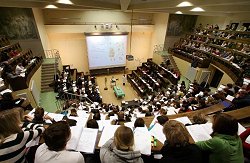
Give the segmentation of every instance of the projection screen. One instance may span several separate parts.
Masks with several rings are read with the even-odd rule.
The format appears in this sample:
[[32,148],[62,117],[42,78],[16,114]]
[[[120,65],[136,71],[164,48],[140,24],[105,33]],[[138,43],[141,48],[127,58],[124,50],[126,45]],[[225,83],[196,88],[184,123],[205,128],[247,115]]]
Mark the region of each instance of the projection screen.
[[126,66],[127,43],[127,36],[128,38],[127,32],[126,34],[114,35],[116,34],[108,35],[91,35],[85,34],[86,36],[87,47],[88,55],[89,68],[90,70],[106,68],[121,67]]

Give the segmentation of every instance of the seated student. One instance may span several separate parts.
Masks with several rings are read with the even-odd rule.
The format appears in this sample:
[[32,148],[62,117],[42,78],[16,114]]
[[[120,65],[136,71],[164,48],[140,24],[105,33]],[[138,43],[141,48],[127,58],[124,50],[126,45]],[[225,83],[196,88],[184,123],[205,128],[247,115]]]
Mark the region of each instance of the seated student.
[[99,126],[96,120],[95,119],[91,119],[87,121],[87,128],[91,128],[98,129],[99,127]]
[[102,163],[116,163],[114,162],[123,163],[129,162],[138,163],[143,163],[143,160],[142,160],[140,151],[135,151],[133,150],[134,142],[134,136],[132,130],[128,127],[121,125],[123,126],[118,127],[114,135],[114,138],[112,138],[105,143],[101,148],[100,151],[100,159]]
[[71,111],[70,116],[78,117],[77,110],[75,109],[71,109],[70,111],[70,113]]
[[162,116],[158,116],[157,119],[158,123],[163,126],[169,119],[166,115],[160,115]]
[[186,128],[183,124],[179,122],[174,120],[170,120],[164,124],[163,131],[164,135],[166,136],[166,140],[161,150],[161,153],[163,156],[159,163],[202,163],[202,153],[200,149],[194,144],[189,143],[189,134]]
[[125,121],[126,123],[125,119],[125,115],[123,111],[120,111],[117,115],[118,119],[111,122],[111,124],[116,125],[124,125]]
[[101,120],[101,115],[98,111],[97,113],[94,113],[93,118],[93,119],[97,120]]
[[145,125],[145,121],[141,118],[137,118],[134,123],[134,128],[139,127],[144,127]]
[[236,96],[232,101],[232,102],[234,105],[236,109],[237,109],[248,106],[250,105],[250,96],[247,91],[243,90],[242,90],[238,92]]
[[148,128],[149,131],[154,127],[156,123],[158,123],[163,126],[169,119],[166,115],[160,115],[162,116],[158,116],[157,119],[156,117],[157,121],[155,121],[155,123]]
[[45,143],[39,146],[36,152],[35,157],[35,163],[70,163],[68,162],[77,163],[84,163],[84,159],[81,153],[79,152],[67,151],[65,148],[68,141],[70,139],[71,133],[70,127],[66,121],[61,121],[54,123],[47,128],[44,133],[44,137]]
[[55,121],[55,120],[49,116],[48,115],[44,115],[44,109],[41,107],[37,107],[35,110],[34,114],[34,118],[31,117],[27,115],[25,115],[25,119],[30,122],[38,124],[44,124],[45,122],[45,120],[50,120],[53,124]]
[[24,68],[22,65],[22,63],[18,63],[15,69],[15,74],[18,75],[19,75],[24,72],[25,69]]
[[0,112],[0,143],[0,162],[26,162],[26,160],[25,155],[27,151],[26,144],[32,140],[36,139],[37,137],[41,135],[44,130],[44,128],[43,127],[39,125],[29,124],[26,126],[25,131],[22,130],[20,126],[21,120],[21,115],[23,111],[21,108],[16,108],[12,109],[3,111]]
[[231,116],[226,114],[220,113],[221,114],[216,114],[213,119],[213,126],[212,124],[213,131],[211,135],[212,137],[213,138],[206,141],[201,141],[196,143],[197,146],[202,150],[210,153],[209,156],[209,163],[243,163],[244,161],[242,143],[237,133],[238,133],[238,124],[237,120],[232,117]]

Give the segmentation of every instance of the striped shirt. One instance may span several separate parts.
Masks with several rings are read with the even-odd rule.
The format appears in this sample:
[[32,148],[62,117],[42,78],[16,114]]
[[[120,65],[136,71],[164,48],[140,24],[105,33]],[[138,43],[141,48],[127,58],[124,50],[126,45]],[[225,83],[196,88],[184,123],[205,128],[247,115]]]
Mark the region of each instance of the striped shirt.
[[[26,145],[27,143],[41,135],[44,130],[44,128],[40,125],[30,123],[30,124],[27,125],[23,132],[15,134],[13,134],[5,138],[4,142],[1,144],[0,145],[0,162],[3,163],[24,163],[26,162],[25,155],[27,151]],[[26,130],[29,129],[31,130]]]

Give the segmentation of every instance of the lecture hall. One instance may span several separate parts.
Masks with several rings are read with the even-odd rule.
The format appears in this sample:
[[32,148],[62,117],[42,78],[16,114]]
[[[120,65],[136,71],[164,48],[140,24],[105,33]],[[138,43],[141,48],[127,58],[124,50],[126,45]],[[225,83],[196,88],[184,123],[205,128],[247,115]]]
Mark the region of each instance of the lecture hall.
[[0,0],[0,146],[0,163],[176,163],[250,163],[250,16],[250,0],[212,0],[206,1],[192,0],[59,0]]

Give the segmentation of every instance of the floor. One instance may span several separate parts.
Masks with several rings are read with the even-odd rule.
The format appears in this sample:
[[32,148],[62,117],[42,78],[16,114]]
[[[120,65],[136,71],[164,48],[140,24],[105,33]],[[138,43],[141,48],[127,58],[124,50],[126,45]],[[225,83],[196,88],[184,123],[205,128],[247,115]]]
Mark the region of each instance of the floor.
[[56,100],[55,95],[56,97],[57,93],[51,92],[43,92],[45,93],[41,93],[40,96],[40,106],[44,108],[46,111],[51,112],[56,112],[57,110]]
[[[137,99],[140,98],[137,93],[127,81],[124,87],[122,83],[122,75],[124,74],[114,74],[112,75],[97,76],[96,80],[100,90],[100,93],[102,97],[104,103],[112,103],[115,105],[121,105],[121,103],[124,99],[124,101],[129,101],[134,99],[137,98]],[[113,75],[116,80],[117,78],[116,85],[118,86],[124,91],[125,95],[125,96],[126,97],[117,99],[112,88],[111,89],[110,81],[112,77]],[[107,79],[107,86],[108,90],[104,90],[105,86],[105,76]]]

